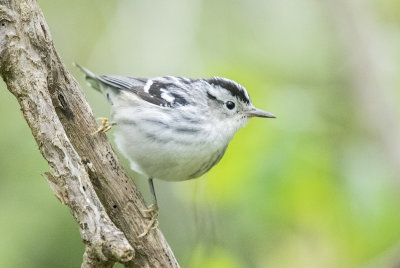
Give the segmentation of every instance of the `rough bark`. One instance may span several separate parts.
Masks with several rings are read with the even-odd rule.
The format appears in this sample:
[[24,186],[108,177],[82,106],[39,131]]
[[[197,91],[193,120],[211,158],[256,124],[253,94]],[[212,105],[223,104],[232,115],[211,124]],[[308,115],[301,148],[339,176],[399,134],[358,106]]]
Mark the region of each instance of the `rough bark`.
[[92,112],[77,82],[64,67],[54,47],[49,30],[42,13],[35,0],[0,0],[0,73],[10,92],[17,98],[22,111],[43,156],[48,162],[51,172],[46,174],[50,186],[61,202],[69,207],[80,228],[81,236],[86,246],[82,267],[112,267],[115,262],[125,263],[125,267],[180,267],[159,228],[143,238],[137,238],[144,230],[149,221],[141,212],[146,206],[143,198],[120,164],[105,134],[91,135],[98,127]]

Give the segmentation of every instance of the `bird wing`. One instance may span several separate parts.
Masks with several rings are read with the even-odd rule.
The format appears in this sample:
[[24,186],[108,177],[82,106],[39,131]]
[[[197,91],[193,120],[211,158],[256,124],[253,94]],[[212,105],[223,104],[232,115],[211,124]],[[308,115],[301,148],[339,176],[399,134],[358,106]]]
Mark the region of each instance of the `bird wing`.
[[131,92],[135,94],[144,100],[155,105],[166,107],[174,107],[188,105],[188,100],[184,97],[187,93],[190,80],[185,78],[167,77],[161,77],[150,79],[130,77],[114,75],[101,75],[97,77],[100,82],[115,89],[123,90]]

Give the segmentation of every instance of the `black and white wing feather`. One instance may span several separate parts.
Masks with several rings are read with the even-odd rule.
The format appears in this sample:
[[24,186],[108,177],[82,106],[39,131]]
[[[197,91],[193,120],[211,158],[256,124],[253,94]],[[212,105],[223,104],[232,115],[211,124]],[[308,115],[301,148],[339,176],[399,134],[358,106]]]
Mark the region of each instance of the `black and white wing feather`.
[[112,95],[117,95],[122,91],[127,91],[135,94],[144,100],[155,105],[174,108],[175,107],[187,105],[189,102],[187,97],[190,90],[190,84],[196,79],[190,79],[168,76],[149,79],[114,75],[97,75],[84,67],[75,63],[75,65],[83,71],[89,84],[95,89],[106,94],[108,99],[112,103]]
[[174,107],[187,105],[188,101],[185,97],[189,90],[185,83],[179,81],[179,80],[187,82],[188,79],[180,78],[174,78],[178,81],[173,81],[173,78],[168,77],[162,77],[150,79],[139,78],[111,75],[102,75],[98,76],[98,80],[106,86],[119,90],[132,92],[144,100],[155,105],[166,107]]

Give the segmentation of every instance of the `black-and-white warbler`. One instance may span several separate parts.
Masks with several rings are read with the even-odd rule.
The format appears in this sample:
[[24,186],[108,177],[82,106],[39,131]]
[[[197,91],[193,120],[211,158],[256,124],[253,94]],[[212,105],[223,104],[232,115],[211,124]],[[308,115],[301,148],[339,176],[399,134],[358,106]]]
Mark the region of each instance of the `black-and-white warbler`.
[[[157,210],[157,202],[152,179],[154,178],[168,181],[180,181],[196,178],[207,172],[220,161],[236,131],[245,126],[250,118],[254,117],[275,118],[273,114],[258,109],[254,107],[244,87],[233,81],[225,78],[216,77],[208,79],[191,79],[168,76],[148,79],[110,75],[96,75],[85,68],[78,66],[86,75],[87,80],[93,88],[105,94],[112,107],[113,124],[117,125],[115,132],[115,141],[118,148],[129,161],[132,169],[148,177],[154,200],[153,209]],[[111,127],[103,120],[103,126],[98,130],[104,132]],[[154,214],[151,225],[155,222],[158,215]]]

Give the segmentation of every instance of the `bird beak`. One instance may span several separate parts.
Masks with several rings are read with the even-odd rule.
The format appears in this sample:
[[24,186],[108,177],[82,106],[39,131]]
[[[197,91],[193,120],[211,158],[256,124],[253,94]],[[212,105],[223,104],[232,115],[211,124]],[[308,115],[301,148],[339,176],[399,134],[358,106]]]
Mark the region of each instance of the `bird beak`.
[[254,107],[246,113],[250,117],[254,117],[271,118],[276,118],[276,116],[274,114],[258,109]]

